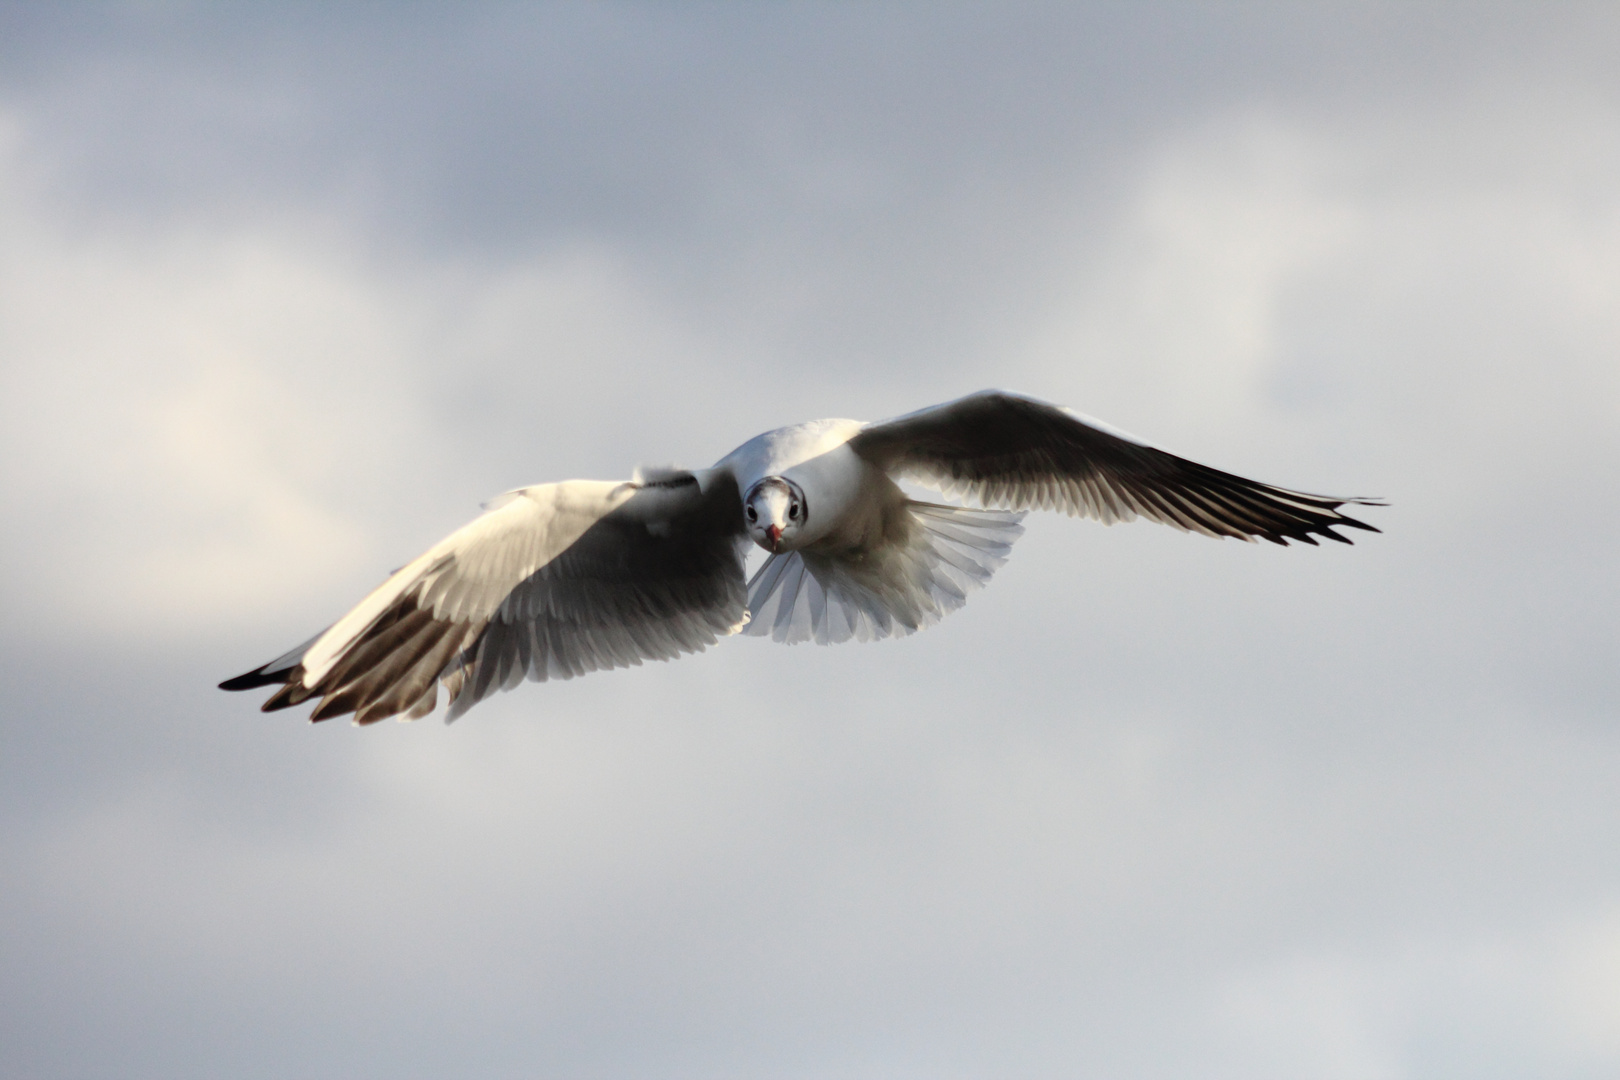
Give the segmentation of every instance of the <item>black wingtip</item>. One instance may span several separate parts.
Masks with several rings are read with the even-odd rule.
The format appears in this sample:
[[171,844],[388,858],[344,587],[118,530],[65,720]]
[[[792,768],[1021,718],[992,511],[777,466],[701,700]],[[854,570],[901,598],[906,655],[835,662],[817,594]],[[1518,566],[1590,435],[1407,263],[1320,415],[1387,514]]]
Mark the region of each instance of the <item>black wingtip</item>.
[[274,675],[266,675],[263,667],[223,681],[219,684],[217,688],[228,691],[244,691],[270,685],[283,684],[286,680],[286,673],[282,672]]
[[[1382,533],[1382,530],[1377,527],[1346,515],[1341,515],[1340,520],[1333,522],[1331,527],[1349,527],[1373,533]],[[1347,538],[1335,536],[1336,539],[1340,539],[1347,543],[1353,542]],[[1383,505],[1381,504],[1367,504],[1371,505]]]

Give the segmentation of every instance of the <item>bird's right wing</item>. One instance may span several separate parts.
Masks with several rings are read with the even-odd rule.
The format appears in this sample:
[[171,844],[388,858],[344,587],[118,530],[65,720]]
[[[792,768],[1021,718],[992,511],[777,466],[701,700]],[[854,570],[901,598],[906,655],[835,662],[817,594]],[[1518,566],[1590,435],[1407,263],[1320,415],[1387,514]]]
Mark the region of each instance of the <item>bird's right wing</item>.
[[1291,539],[1315,545],[1317,535],[1349,544],[1334,527],[1380,531],[1337,510],[1344,504],[1383,505],[1373,500],[1307,494],[1239,477],[1171,454],[1070,410],[1006,392],[986,391],[890,420],[868,425],[848,442],[852,450],[893,477],[909,479],[996,509],[1056,509],[1110,523],[1144,517],[1188,531],[1284,544]]
[[231,691],[281,683],[263,707],[267,712],[319,697],[312,720],[353,712],[361,724],[405,712],[413,719],[434,709],[441,680],[450,698],[450,720],[497,690],[510,689],[523,679],[563,678],[701,650],[740,628],[746,619],[746,592],[740,547],[744,533],[737,483],[728,471],[666,472],[647,482],[572,481],[520,489],[491,502],[486,513],[401,569],[333,626],[301,648],[221,685]]

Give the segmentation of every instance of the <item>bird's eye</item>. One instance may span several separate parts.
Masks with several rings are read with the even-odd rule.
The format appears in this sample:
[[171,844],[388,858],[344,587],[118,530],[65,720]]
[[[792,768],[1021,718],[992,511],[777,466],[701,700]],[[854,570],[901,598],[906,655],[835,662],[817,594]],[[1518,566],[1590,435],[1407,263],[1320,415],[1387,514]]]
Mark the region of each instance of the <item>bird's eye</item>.
[[757,523],[757,510],[751,505],[746,506],[746,514],[747,520],[751,523]]
[[798,521],[800,510],[799,504],[795,503],[790,505],[789,511],[789,515],[790,520]]

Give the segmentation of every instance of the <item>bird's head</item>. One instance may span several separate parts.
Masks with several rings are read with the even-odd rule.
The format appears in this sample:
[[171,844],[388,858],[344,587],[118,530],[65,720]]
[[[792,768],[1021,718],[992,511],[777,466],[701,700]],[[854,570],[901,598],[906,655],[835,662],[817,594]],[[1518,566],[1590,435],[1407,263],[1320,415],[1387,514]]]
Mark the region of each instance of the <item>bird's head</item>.
[[750,537],[765,550],[775,553],[796,548],[795,541],[804,528],[809,512],[808,503],[801,488],[792,481],[780,476],[770,476],[761,480],[750,488],[744,499],[744,517]]

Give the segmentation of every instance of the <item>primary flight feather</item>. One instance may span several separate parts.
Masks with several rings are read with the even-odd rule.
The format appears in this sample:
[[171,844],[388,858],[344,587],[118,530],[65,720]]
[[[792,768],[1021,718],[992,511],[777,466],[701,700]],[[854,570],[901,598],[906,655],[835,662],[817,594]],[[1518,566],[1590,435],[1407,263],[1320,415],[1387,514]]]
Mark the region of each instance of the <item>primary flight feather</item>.
[[[433,711],[442,685],[452,721],[485,697],[529,679],[563,678],[699,651],[735,632],[769,636],[781,642],[866,640],[911,633],[957,609],[1005,560],[1029,509],[1053,509],[1110,523],[1141,517],[1212,536],[1315,544],[1318,536],[1349,544],[1334,528],[1377,529],[1338,511],[1344,505],[1383,505],[1375,500],[1311,495],[1251,481],[1178,457],[1080,414],[1020,395],[988,391],[887,421],[818,420],[757,435],[706,470],[648,470],[625,482],[569,481],[518,489],[487,504],[485,513],[398,571],[331,627],[269,663],[219,685],[228,691],[279,685],[262,707],[267,712],[315,700],[312,721],[350,713],[360,725],[398,714],[412,720]],[[896,482],[908,480],[978,504],[975,508],[910,500]],[[746,583],[743,557],[750,540],[771,554]]]

